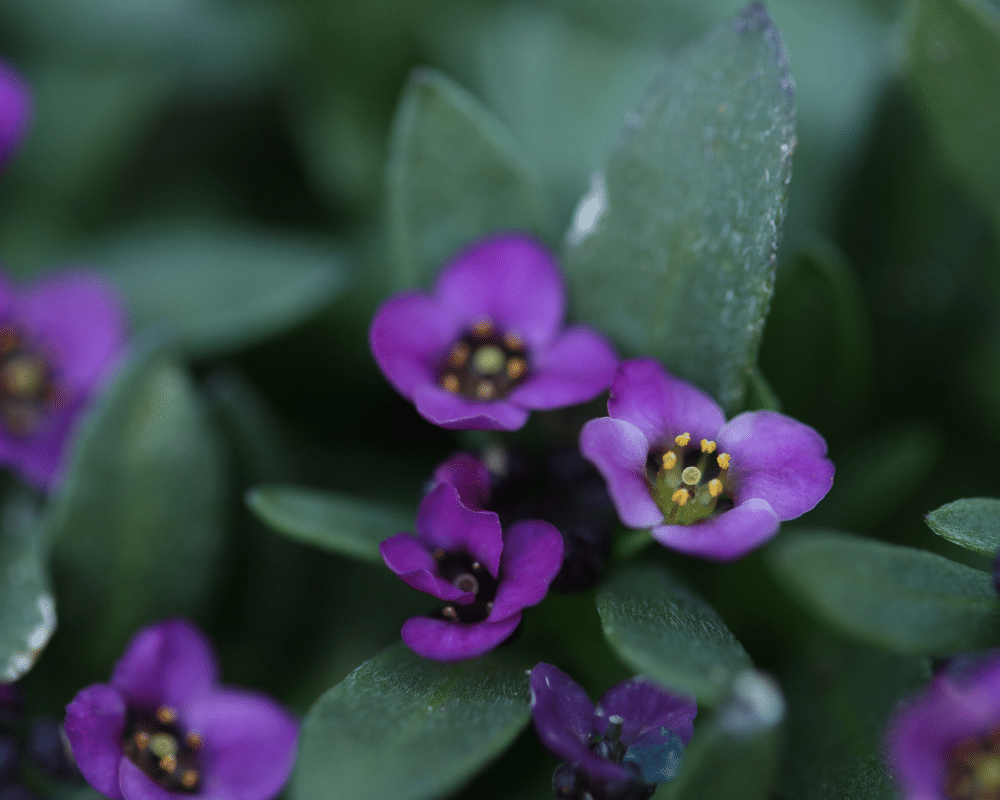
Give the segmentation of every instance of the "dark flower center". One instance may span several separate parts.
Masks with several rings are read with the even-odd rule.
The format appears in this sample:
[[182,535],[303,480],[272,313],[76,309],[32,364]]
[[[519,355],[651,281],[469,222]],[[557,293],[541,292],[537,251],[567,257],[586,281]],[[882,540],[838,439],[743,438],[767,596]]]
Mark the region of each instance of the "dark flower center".
[[945,783],[945,796],[950,800],[1000,800],[1000,725],[985,734],[961,740],[951,749]]
[[449,552],[439,549],[434,552],[438,575],[451,583],[462,591],[471,592],[475,595],[473,601],[467,604],[448,604],[440,612],[440,616],[447,619],[464,623],[475,623],[484,621],[492,610],[498,582],[485,567],[468,554],[463,552]]
[[691,524],[708,517],[718,510],[727,510],[723,506],[733,507],[729,477],[732,457],[726,453],[719,453],[716,442],[702,439],[700,443],[692,442],[689,432],[674,438],[674,445],[668,448],[661,447],[652,449],[647,457],[647,481],[652,496],[663,513],[667,524]]
[[142,707],[129,707],[122,743],[125,754],[134,763],[156,784],[170,792],[194,793],[199,789],[201,781],[200,752],[203,745],[202,737],[195,731],[183,731],[177,721],[177,711],[167,706],[161,706],[155,710]]
[[[633,779],[611,780],[592,777],[581,767],[571,764],[561,764],[553,774],[553,789],[555,796],[561,800],[650,800],[657,787],[646,783],[637,776]],[[624,720],[620,716],[612,715],[608,720],[603,736],[595,732],[591,734],[588,745],[591,752],[603,759],[621,764],[627,749],[620,739]]]
[[51,364],[33,343],[17,329],[7,326],[0,329],[0,419],[9,432],[16,436],[27,436],[37,431],[46,416],[58,403],[58,393]]
[[458,339],[449,351],[439,371],[438,382],[446,391],[475,400],[488,401],[505,398],[510,392],[525,380],[530,371],[528,355],[524,342],[516,333],[499,331],[491,320],[485,319],[477,323]]

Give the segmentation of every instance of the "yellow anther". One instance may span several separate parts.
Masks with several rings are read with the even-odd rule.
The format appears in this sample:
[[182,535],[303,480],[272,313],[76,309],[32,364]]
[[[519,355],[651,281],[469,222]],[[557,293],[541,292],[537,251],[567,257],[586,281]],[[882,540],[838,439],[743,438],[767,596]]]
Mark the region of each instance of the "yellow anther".
[[472,329],[473,334],[478,337],[485,337],[491,335],[493,332],[493,322],[487,318],[476,322]]
[[723,485],[721,481],[717,478],[709,481],[708,486],[709,491],[712,497],[716,497],[720,496],[723,490]]
[[527,365],[524,359],[518,357],[514,357],[507,360],[506,372],[509,379],[513,381],[517,380],[523,376],[527,370]]
[[460,388],[460,382],[457,376],[449,373],[443,376],[441,380],[441,386],[447,391],[454,394],[458,392]]
[[156,712],[156,719],[162,724],[166,725],[174,723],[177,719],[177,712],[171,707],[165,705],[159,707]]
[[181,778],[181,782],[184,787],[188,789],[194,788],[197,784],[199,780],[199,775],[197,771],[193,769],[189,769],[184,771]]
[[713,453],[716,449],[717,446],[715,442],[710,440],[702,439],[700,443],[701,451],[708,454]]
[[177,767],[177,760],[175,756],[171,755],[161,758],[158,763],[161,769],[169,774],[173,774]]
[[455,369],[459,369],[465,365],[471,352],[470,346],[465,342],[458,342],[452,349],[448,357],[448,362],[449,366]]
[[684,483],[691,486],[697,485],[702,476],[701,470],[694,466],[689,466],[684,469],[681,474],[681,478]]
[[145,749],[148,746],[150,738],[149,734],[144,732],[135,733],[134,740],[136,746],[140,751]]
[[671,498],[671,501],[682,507],[689,501],[689,495],[687,490],[682,488],[675,491]]
[[449,605],[442,608],[442,615],[446,618],[457,622],[458,617],[457,612],[454,606]]
[[433,551],[433,557],[435,560],[439,560],[445,557],[446,552],[443,548],[438,548]]
[[508,349],[514,350],[518,350],[524,347],[523,339],[517,334],[509,331],[504,337],[504,343]]
[[185,737],[185,742],[190,749],[197,750],[203,746],[203,740],[200,734],[194,731],[189,731]]
[[663,469],[668,470],[673,469],[677,462],[677,455],[670,450],[663,455],[662,459]]
[[489,400],[496,396],[496,388],[492,381],[488,380],[481,380],[476,387],[476,397],[481,400]]
[[690,433],[686,432],[682,434],[675,437],[676,444],[683,447],[688,445],[691,438]]
[[493,375],[503,370],[506,364],[506,358],[504,353],[500,348],[493,345],[486,345],[477,349],[472,357],[472,363],[473,367],[479,374],[486,375]]
[[0,354],[5,354],[13,350],[18,341],[19,338],[16,332],[11,327],[6,327],[0,330]]
[[728,469],[730,465],[730,455],[727,453],[721,453],[717,458],[717,462],[719,467],[724,470]]

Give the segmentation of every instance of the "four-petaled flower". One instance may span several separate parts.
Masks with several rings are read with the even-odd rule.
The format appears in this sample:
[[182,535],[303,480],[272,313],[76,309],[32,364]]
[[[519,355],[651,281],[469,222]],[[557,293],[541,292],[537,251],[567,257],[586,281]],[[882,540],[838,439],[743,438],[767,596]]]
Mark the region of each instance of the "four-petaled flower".
[[31,96],[28,85],[20,74],[7,63],[0,61],[0,168],[4,167],[21,143],[27,131],[32,109]]
[[577,325],[562,329],[566,291],[555,260],[540,244],[522,233],[505,233],[480,241],[458,255],[443,268],[432,294],[409,290],[391,297],[376,311],[368,338],[374,358],[390,383],[404,396],[413,401],[418,412],[429,421],[444,428],[515,430],[525,424],[530,410],[552,409],[591,400],[608,386],[618,360],[608,340],[590,328]]
[[673,779],[677,773],[684,747],[690,742],[697,705],[693,697],[666,689],[641,676],[616,685],[607,691],[595,707],[583,689],[564,673],[552,665],[539,662],[530,674],[531,712],[537,733],[547,748],[565,762],[554,771],[553,786],[557,797],[567,800],[645,800],[654,794],[656,784]]
[[416,521],[417,537],[403,532],[382,542],[379,550],[387,566],[407,584],[446,602],[438,617],[418,616],[405,621],[401,633],[404,643],[419,655],[441,661],[455,661],[476,657],[490,650],[511,635],[520,623],[522,610],[541,601],[562,564],[564,541],[553,525],[539,520],[522,520],[503,532],[497,514],[464,506],[454,485],[440,484],[427,495],[420,506]]
[[707,394],[668,373],[653,359],[635,359],[622,363],[612,382],[607,417],[589,421],[581,431],[580,448],[604,476],[622,523],[635,529],[648,528],[661,544],[683,552],[718,560],[738,558],[776,534],[781,521],[796,518],[813,508],[831,489],[835,467],[826,457],[826,443],[815,430],[785,415],[770,411],[744,412],[727,422],[721,409]]
[[123,353],[126,340],[125,312],[114,288],[100,275],[82,271],[69,271],[51,275],[25,287],[15,287],[0,273],[0,464],[12,467],[27,480],[45,490],[57,483],[64,465],[67,445],[86,405]]
[[113,800],[179,800],[186,795],[221,800],[266,800],[281,791],[293,767],[299,725],[288,713],[270,699],[254,692],[219,685],[215,658],[205,636],[184,620],[170,620],[146,627],[135,636],[114,669],[110,684],[96,684],[81,690],[67,708],[65,730],[80,771],[93,787]]

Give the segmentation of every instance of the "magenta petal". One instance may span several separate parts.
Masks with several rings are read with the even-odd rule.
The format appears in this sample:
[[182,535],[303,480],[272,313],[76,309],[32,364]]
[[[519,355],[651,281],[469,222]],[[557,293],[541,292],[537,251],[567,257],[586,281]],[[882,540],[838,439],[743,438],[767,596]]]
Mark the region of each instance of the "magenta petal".
[[127,707],[125,699],[117,689],[105,684],[95,684],[80,691],[67,707],[65,729],[76,763],[87,782],[101,793],[114,800],[121,800],[123,795],[119,787],[119,764],[124,759],[121,738],[125,728]]
[[373,319],[369,332],[369,344],[376,362],[390,383],[404,396],[411,399],[417,387],[425,383],[434,384],[443,359],[449,348],[462,331],[461,324],[448,309],[426,295],[418,292],[407,292],[393,296],[380,306]]
[[31,94],[29,86],[21,75],[7,63],[0,61],[0,167],[4,167],[12,155],[22,142],[29,126],[32,110]]
[[539,602],[544,598],[552,581],[562,566],[564,545],[562,536],[554,526],[541,520],[526,520],[514,524],[505,534],[500,570],[500,581],[488,621],[497,621]]
[[515,405],[507,400],[487,401],[470,400],[448,392],[432,383],[428,383],[417,386],[412,397],[417,410],[425,419],[441,427],[454,430],[517,430],[525,424],[529,414],[528,410]]
[[212,690],[217,681],[217,665],[209,643],[201,632],[185,620],[173,619],[145,627],[137,633],[115,666],[111,683],[125,695],[130,703],[155,708],[161,704],[180,709],[192,700]]
[[485,464],[477,458],[467,453],[458,453],[436,468],[432,477],[435,483],[447,483],[455,486],[462,504],[471,509],[482,510],[489,500],[491,489],[490,473]]
[[592,399],[608,387],[618,364],[618,357],[609,341],[589,327],[573,326],[566,329],[549,349],[540,353],[532,362],[532,374],[524,384],[516,388],[509,397],[512,403],[532,409],[546,410],[585,402]]
[[475,245],[461,253],[445,266],[437,282],[436,293],[439,300],[456,314],[465,314],[465,325],[470,326],[485,317],[491,319],[505,333],[514,333],[522,337],[531,350],[546,348],[554,338],[563,320],[565,289],[557,264],[546,248],[532,238],[520,233],[507,233],[495,236]]
[[561,670],[547,663],[539,663],[532,669],[529,681],[531,696],[531,713],[536,730],[544,745],[555,755],[569,763],[579,762],[591,755],[588,744],[590,735],[594,732],[594,705],[583,689]]
[[731,478],[738,502],[751,498],[759,498],[767,501],[781,520],[790,520],[812,509],[829,491],[833,483],[834,466],[826,457],[827,448],[824,440],[814,429],[785,415],[767,410],[743,413],[732,419],[719,434],[719,446],[732,455]]
[[511,635],[520,623],[521,615],[516,614],[499,621],[466,624],[427,617],[413,617],[405,622],[401,631],[402,640],[412,650],[423,657],[445,662],[464,660],[482,655],[495,647]]
[[612,382],[608,410],[611,417],[629,422],[643,432],[651,445],[669,443],[676,436],[686,432],[696,441],[703,438],[713,440],[725,422],[722,410],[711,397],[687,382],[668,374],[656,360],[645,358],[627,360],[621,364]]
[[776,534],[780,526],[780,520],[765,500],[752,499],[718,516],[687,525],[662,525],[652,528],[652,534],[661,544],[678,551],[719,561],[728,561],[741,557]]
[[667,689],[644,677],[637,677],[621,683],[608,690],[597,705],[604,713],[597,725],[599,733],[603,735],[608,715],[620,715],[623,719],[621,741],[627,746],[649,731],[665,727],[680,739],[685,746],[689,743],[693,733],[693,720],[697,713],[697,704],[693,696]]
[[664,515],[652,497],[646,479],[646,466],[649,444],[645,435],[637,427],[626,421],[605,417],[592,420],[585,424],[580,434],[580,449],[585,458],[592,462],[604,478],[620,518],[625,525],[632,528],[643,529],[662,522]]
[[120,788],[120,796],[127,800],[184,800],[192,795],[181,793],[172,793],[156,784],[137,766],[127,758],[122,758],[119,765],[118,781]]
[[448,581],[435,574],[436,564],[430,553],[408,534],[400,533],[380,543],[379,550],[384,562],[400,579],[413,588],[431,595],[445,601],[466,604],[474,599],[474,593],[461,590]]
[[285,710],[267,697],[249,691],[223,689],[198,700],[187,708],[186,717],[190,729],[198,732],[204,740],[202,755],[204,766],[203,784],[199,794],[213,800],[267,800],[277,794],[287,781],[294,763],[299,725]]
[[494,578],[499,574],[501,554],[504,547],[502,529],[497,515],[492,512],[469,509],[462,504],[456,488],[449,484],[442,484],[434,488],[422,502],[417,515],[416,526],[420,541],[431,550],[439,548],[449,552],[466,552],[483,565]]

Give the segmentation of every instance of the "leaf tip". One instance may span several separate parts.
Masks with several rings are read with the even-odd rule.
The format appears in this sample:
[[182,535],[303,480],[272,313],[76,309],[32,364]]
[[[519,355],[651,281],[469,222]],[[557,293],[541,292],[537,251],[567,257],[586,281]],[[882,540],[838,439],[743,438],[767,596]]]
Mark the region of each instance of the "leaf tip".
[[764,2],[751,2],[741,10],[733,20],[732,27],[735,34],[757,33],[762,34],[770,52],[771,58],[781,70],[780,89],[793,103],[795,86],[790,70],[788,54],[783,41],[773,20]]

